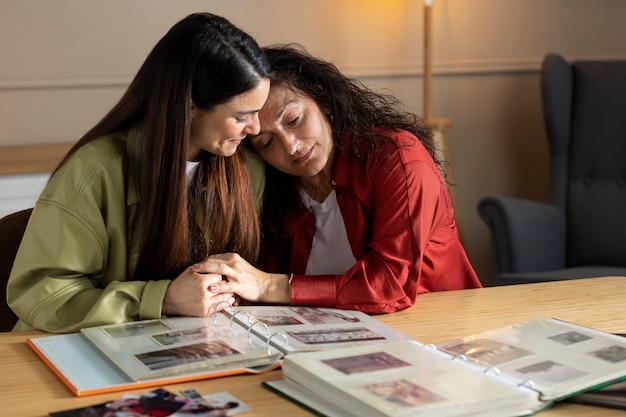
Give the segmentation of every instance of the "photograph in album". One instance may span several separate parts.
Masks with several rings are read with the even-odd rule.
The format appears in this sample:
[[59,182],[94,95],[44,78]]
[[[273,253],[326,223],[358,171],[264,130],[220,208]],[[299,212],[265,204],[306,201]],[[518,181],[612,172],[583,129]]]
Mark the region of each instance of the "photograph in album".
[[409,363],[398,358],[386,352],[381,351],[368,354],[345,357],[333,359],[323,360],[321,362],[337,370],[346,375],[353,374],[405,367],[410,365]]
[[143,353],[134,356],[151,371],[182,366],[188,364],[202,363],[209,360],[235,356],[242,353],[229,346],[225,341],[219,340],[218,341],[204,342],[175,348]]

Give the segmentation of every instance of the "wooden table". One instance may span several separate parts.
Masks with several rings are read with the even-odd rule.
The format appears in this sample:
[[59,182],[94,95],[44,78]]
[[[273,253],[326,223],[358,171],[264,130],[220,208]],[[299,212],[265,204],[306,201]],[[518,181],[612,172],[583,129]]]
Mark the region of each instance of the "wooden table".
[[[384,322],[425,343],[435,343],[537,318],[557,318],[609,332],[626,333],[626,277],[606,277],[580,280],[477,289],[419,295],[415,306],[405,311],[377,317]],[[15,333],[0,333],[0,392],[2,415],[25,417],[46,416],[48,412],[95,404],[119,398],[123,393],[106,394],[76,398],[25,344],[25,337],[43,334],[39,332],[19,332]],[[226,390],[252,408],[241,416],[276,416],[279,412],[281,417],[310,416],[308,412],[261,387],[261,381],[280,379],[282,372],[278,370],[262,375],[244,375],[166,386],[168,390],[176,391],[193,387],[203,395]],[[561,403],[541,413],[540,417],[561,416],[576,417],[625,416],[623,411]],[[146,389],[131,392],[141,394]]]

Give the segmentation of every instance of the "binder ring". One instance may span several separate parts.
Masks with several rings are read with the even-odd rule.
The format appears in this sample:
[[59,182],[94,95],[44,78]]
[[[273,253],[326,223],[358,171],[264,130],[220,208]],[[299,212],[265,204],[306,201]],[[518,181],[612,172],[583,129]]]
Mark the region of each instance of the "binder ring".
[[453,360],[460,359],[464,361],[467,361],[467,357],[463,354],[459,354],[457,355],[456,355],[452,358]]
[[251,338],[251,330],[256,324],[260,324],[264,326],[265,328],[265,333],[268,334],[269,334],[269,329],[267,324],[263,322],[257,321],[255,321],[250,323],[247,329],[248,340],[251,345],[253,344],[253,342]]
[[486,369],[485,369],[484,373],[486,374],[490,372],[490,371],[493,372],[494,375],[500,375],[501,373],[501,372],[498,367],[490,367]]
[[424,346],[424,347],[429,348],[430,348],[436,351],[438,350],[437,348],[434,344],[430,343],[425,345]]
[[[230,330],[233,331],[234,329],[234,319],[236,315],[242,312],[242,310],[237,310],[231,315],[230,320]],[[247,312],[246,314],[248,319],[248,323],[251,323],[250,316]]]
[[266,347],[268,355],[271,354],[270,345],[270,343],[273,337],[278,336],[282,336],[282,337],[284,341],[283,345],[288,346],[289,344],[287,335],[283,332],[278,332],[267,336]]
[[518,387],[524,387],[529,388],[531,389],[535,387],[536,385],[534,381],[529,379],[530,380],[525,380],[518,384]]
[[213,306],[216,308],[213,314],[214,320],[214,324],[217,324],[217,320],[218,314],[217,316],[218,307],[223,304],[226,304],[228,309],[229,306],[231,310],[231,312],[233,308],[231,304],[226,301],[221,301]]

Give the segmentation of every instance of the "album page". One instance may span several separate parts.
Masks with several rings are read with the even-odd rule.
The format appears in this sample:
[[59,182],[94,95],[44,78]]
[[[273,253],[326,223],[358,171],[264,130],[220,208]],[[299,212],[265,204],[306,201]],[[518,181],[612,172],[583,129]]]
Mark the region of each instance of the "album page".
[[270,364],[280,361],[282,354],[278,351],[240,326],[235,326],[229,318],[221,313],[206,318],[190,317],[180,317],[132,322],[81,329],[82,334],[87,338],[132,379],[138,381],[184,374],[232,368],[246,368]]
[[480,372],[473,364],[452,359],[436,350],[412,341],[397,342],[285,356],[282,368],[285,379],[276,383],[267,381],[266,386],[316,410],[338,407],[337,415],[352,416],[482,416],[514,416],[530,414],[548,405],[539,400],[536,392],[522,387],[517,387],[489,373]]
[[490,369],[518,385],[523,384],[539,392],[541,400],[555,400],[616,381],[626,376],[626,338],[555,319],[537,319],[450,341],[437,345],[437,348],[453,356],[471,361]]

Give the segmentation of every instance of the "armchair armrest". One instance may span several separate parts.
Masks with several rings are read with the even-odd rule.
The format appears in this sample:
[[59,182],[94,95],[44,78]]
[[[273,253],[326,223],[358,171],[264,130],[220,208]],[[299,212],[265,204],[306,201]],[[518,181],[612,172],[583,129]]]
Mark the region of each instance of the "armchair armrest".
[[478,202],[478,212],[481,218],[490,228],[495,274],[507,273],[534,272],[564,268],[566,263],[566,223],[564,213],[555,206],[523,199],[503,197],[485,197]]

